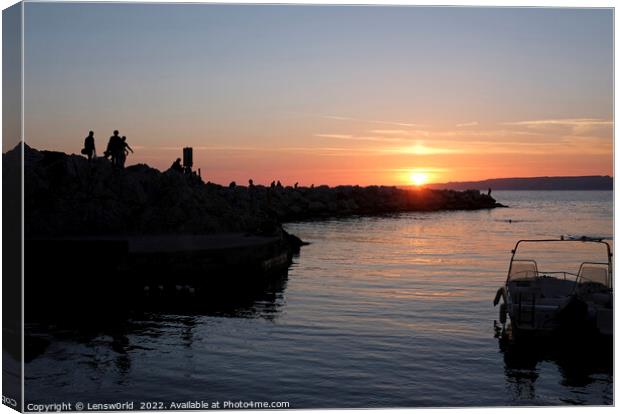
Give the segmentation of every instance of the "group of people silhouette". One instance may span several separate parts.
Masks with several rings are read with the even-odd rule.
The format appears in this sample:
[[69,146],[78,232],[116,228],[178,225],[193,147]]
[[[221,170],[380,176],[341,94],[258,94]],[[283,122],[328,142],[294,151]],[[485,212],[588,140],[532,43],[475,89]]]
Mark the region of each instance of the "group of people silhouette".
[[[275,180],[271,182],[270,187],[272,189],[279,188],[283,188],[283,186],[280,180],[277,180],[277,183]],[[296,189],[298,188],[298,182],[296,182],[293,187]],[[250,186],[253,186],[253,182],[254,181],[250,180]]]
[[[103,154],[104,158],[111,160],[112,164],[121,168],[124,168],[127,156],[129,152],[133,153],[133,150],[126,141],[126,136],[121,137],[118,130],[114,130],[112,135],[109,140],[106,150]],[[81,152],[82,154],[86,155],[89,160],[96,158],[96,153],[94,137],[94,131],[90,131],[84,142],[84,147]]]

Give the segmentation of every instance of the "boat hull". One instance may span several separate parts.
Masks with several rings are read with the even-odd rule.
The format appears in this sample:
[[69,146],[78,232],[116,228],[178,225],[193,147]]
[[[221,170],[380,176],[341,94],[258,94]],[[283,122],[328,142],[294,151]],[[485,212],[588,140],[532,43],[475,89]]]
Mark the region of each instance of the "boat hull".
[[510,319],[512,330],[522,336],[527,335],[540,335],[545,336],[565,332],[571,332],[577,335],[585,333],[600,335],[613,335],[613,299],[611,290],[598,293],[596,302],[592,299],[592,295],[580,295],[580,285],[574,281],[549,277],[538,277],[520,280],[510,280],[505,287],[506,312]]

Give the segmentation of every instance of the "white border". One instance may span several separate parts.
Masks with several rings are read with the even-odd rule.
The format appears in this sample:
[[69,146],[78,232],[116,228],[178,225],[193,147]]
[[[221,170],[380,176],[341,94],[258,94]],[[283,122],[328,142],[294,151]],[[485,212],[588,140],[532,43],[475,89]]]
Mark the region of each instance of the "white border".
[[[308,4],[331,5],[335,4],[346,5],[409,5],[442,6],[507,7],[540,7],[615,8],[614,1],[602,0],[578,1],[574,0],[524,0],[520,1],[508,0],[499,1],[487,0],[468,1],[464,0],[426,0],[422,2],[402,0],[393,0],[389,1],[381,0],[370,1],[358,0],[321,0],[307,1],[293,0],[276,2],[255,0],[201,1],[150,0],[142,3],[208,3],[266,4]],[[475,413],[479,412],[496,413],[523,413],[523,408],[457,408],[453,409],[381,409],[372,411],[380,413],[409,412],[424,414],[446,413],[458,410],[464,413]],[[547,413],[558,413],[562,410],[578,410],[584,412],[598,412],[602,410],[609,412],[613,407],[581,407],[564,406],[544,408],[525,408],[529,410],[543,410]],[[24,88],[25,84],[23,75],[24,55],[24,8],[22,4],[22,48],[21,53],[22,65],[21,88],[21,132],[23,138],[25,133],[24,122]],[[618,69],[615,65],[615,53],[618,42],[618,34],[615,30],[616,16],[614,9],[614,121],[617,114],[618,109],[615,79],[618,74]],[[24,245],[23,210],[22,212],[22,336],[23,338],[24,304],[23,290],[24,286],[23,270],[24,260]],[[97,3],[138,3],[129,1],[68,0],[56,2]],[[619,234],[619,225],[615,219],[615,213],[620,197],[615,190],[615,179],[614,181],[614,235]],[[310,413],[328,411],[334,413],[343,413],[356,410],[294,410],[300,413]],[[3,10],[17,2],[10,0],[0,0],[0,4]],[[0,409],[0,414],[16,412],[3,404]],[[619,389],[618,382],[614,379],[614,401],[616,401]],[[615,124],[614,127],[614,177],[616,177],[615,140]],[[618,332],[619,318],[615,318],[614,325],[614,332]],[[614,356],[617,357],[618,344],[614,337]],[[23,195],[24,178],[22,173],[22,203],[24,202]],[[618,361],[614,357],[614,378]],[[25,2],[51,2],[53,1],[27,0]],[[24,366],[22,362],[22,384],[24,376]],[[275,413],[279,411],[261,411],[261,413]],[[232,411],[236,413],[245,413],[249,411]],[[1,43],[1,18],[0,20],[0,45]],[[24,394],[22,394],[22,408],[24,401]],[[22,340],[22,353],[25,345]],[[614,255],[616,252],[616,246],[614,242]],[[617,302],[613,304],[616,310]],[[2,220],[0,216],[0,230]],[[196,411],[187,411],[191,413]]]

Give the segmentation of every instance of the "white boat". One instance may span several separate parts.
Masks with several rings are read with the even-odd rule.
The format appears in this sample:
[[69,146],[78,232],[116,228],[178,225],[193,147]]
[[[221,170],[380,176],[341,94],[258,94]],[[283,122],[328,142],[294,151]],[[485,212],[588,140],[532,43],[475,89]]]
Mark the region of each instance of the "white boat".
[[582,237],[578,239],[538,240],[521,240],[517,242],[512,252],[507,278],[504,286],[499,289],[494,300],[494,306],[500,305],[500,321],[505,329],[508,316],[511,330],[514,335],[567,333],[578,334],[586,332],[609,336],[613,334],[613,297],[612,254],[609,244],[601,240]]

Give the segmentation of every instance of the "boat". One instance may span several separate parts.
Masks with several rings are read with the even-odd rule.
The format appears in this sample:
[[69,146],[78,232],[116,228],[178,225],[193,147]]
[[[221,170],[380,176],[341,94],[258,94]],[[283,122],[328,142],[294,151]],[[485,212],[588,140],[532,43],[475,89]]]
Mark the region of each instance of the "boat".
[[574,238],[563,238],[557,239],[519,240],[512,251],[506,282],[497,292],[494,301],[494,306],[499,305],[499,319],[505,332],[508,319],[510,323],[508,332],[515,336],[571,334],[580,335],[585,333],[611,337],[613,333],[613,294],[612,255],[610,245],[601,239],[595,239],[586,237]]

